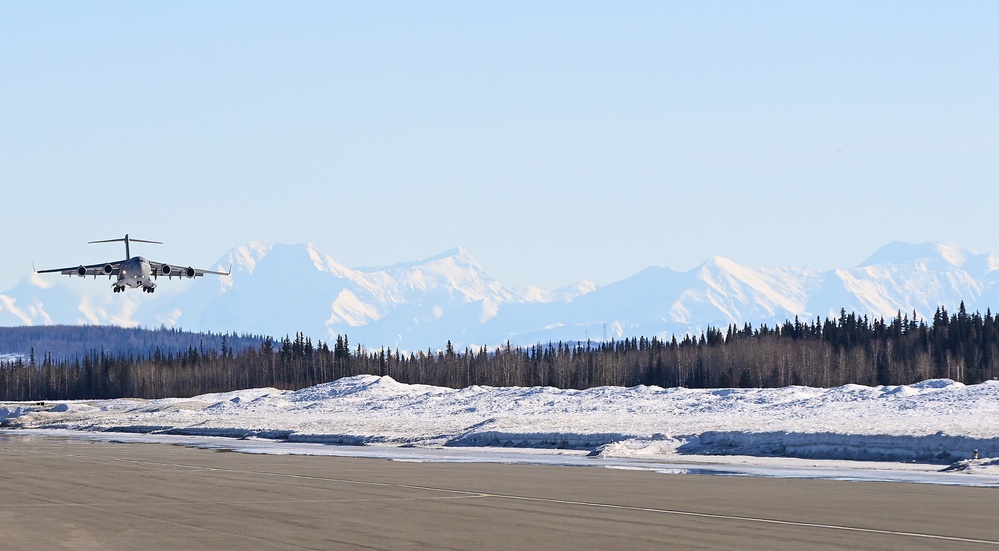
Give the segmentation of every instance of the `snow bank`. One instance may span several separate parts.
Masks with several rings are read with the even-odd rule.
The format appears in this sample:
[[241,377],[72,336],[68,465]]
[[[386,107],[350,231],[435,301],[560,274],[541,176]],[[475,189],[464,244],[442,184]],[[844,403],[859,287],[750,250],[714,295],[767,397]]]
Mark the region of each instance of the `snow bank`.
[[0,407],[0,422],[8,421],[8,419],[20,417],[32,411],[29,407],[16,406],[14,407]]
[[682,455],[745,455],[801,458],[949,463],[969,459],[977,449],[981,458],[999,458],[999,381],[967,386],[947,380],[932,380],[905,386],[844,386],[833,388],[790,387],[775,389],[693,389],[646,386],[594,388],[580,391],[541,387],[473,387],[458,389],[400,383],[388,377],[356,376],[292,392],[270,388],[149,401],[129,399],[36,405],[28,403],[0,404],[0,422],[11,427],[257,438],[303,443],[437,447],[483,447],[563,448],[586,450],[599,457],[660,457]]
[[662,440],[631,439],[598,446],[591,455],[602,457],[644,457],[680,454],[721,455],[741,455],[771,457],[789,457],[807,459],[833,459],[857,461],[891,461],[896,462],[951,463],[973,457],[976,450],[980,457],[999,457],[999,438],[983,439],[941,434],[925,436],[911,436],[868,434],[759,432],[722,432],[711,431],[700,434]]

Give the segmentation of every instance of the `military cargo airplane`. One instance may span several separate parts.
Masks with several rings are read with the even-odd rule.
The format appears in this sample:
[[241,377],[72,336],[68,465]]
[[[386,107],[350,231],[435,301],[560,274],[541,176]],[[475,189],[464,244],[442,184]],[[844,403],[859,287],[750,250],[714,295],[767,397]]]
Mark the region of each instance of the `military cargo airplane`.
[[117,276],[117,280],[112,285],[114,293],[123,292],[126,287],[133,288],[142,287],[144,292],[153,293],[156,287],[155,279],[162,275],[171,279],[175,276],[179,278],[194,278],[209,274],[225,276],[230,275],[231,271],[223,272],[189,267],[180,269],[175,265],[147,260],[140,256],[131,257],[129,247],[130,242],[137,242],[163,244],[161,242],[137,239],[131,239],[127,233],[124,238],[94,241],[88,243],[125,242],[125,259],[98,264],[46,270],[35,270],[35,273],[59,273],[63,275],[85,277],[92,274],[95,279],[98,275]]

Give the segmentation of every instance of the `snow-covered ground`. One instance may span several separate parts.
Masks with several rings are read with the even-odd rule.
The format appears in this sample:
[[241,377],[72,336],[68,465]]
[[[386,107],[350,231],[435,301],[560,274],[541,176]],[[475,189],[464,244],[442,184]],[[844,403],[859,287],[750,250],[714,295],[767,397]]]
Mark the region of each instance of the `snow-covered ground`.
[[948,380],[931,380],[912,385],[870,387],[851,385],[833,388],[727,389],[702,390],[650,387],[602,387],[579,391],[540,387],[518,388],[471,387],[459,390],[422,385],[401,384],[387,377],[357,376],[292,392],[267,388],[197,396],[189,399],[118,400],[0,404],[0,422],[21,434],[73,435],[105,439],[155,441],[228,448],[260,453],[297,453],[370,456],[412,461],[490,461],[593,465],[672,472],[908,481],[999,486],[999,380],[968,386]]

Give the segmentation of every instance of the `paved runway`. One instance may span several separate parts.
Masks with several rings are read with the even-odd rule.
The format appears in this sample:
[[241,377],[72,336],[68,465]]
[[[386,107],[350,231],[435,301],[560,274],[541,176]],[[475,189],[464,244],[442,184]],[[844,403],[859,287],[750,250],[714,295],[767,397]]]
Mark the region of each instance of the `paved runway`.
[[468,549],[481,550],[542,549],[546,551],[596,549],[999,549],[999,489],[896,483],[846,482],[664,474],[599,468],[485,464],[412,463],[337,457],[256,455],[153,444],[119,444],[37,437],[1,436],[0,441],[0,548],[13,550],[64,549],[218,550],[225,549]]

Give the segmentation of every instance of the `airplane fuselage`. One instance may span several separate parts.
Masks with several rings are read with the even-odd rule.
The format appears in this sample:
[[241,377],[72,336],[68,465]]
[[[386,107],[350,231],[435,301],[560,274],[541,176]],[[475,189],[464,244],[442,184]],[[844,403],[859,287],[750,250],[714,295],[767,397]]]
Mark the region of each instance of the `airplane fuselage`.
[[119,271],[117,282],[114,286],[114,292],[119,292],[123,291],[125,287],[134,288],[142,287],[144,291],[151,292],[157,285],[151,280],[152,272],[150,264],[146,259],[140,256],[136,256],[128,259],[123,262]]

